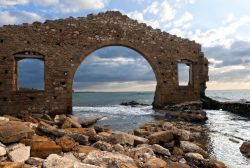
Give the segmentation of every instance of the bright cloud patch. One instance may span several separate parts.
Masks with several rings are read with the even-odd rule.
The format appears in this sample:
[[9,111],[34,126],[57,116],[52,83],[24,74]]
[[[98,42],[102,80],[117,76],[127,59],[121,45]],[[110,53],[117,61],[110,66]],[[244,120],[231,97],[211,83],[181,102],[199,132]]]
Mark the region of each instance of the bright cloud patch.
[[28,0],[0,0],[0,5],[5,5],[12,6],[20,4],[26,4],[30,1]]

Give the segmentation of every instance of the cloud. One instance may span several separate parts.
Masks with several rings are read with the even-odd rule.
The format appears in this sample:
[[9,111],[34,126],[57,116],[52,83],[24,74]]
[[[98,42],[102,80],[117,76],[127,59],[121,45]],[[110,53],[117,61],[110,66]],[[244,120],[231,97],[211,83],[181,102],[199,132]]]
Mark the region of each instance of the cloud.
[[193,15],[190,13],[186,11],[181,18],[175,21],[174,20],[174,25],[173,23],[174,27],[178,27],[183,26],[183,24],[187,22],[192,20],[193,19]]
[[22,4],[20,5],[26,4],[30,1],[28,0],[0,0],[0,5],[12,6]]
[[32,12],[22,11],[2,11],[4,12],[0,12],[0,26],[4,25],[13,24],[27,23],[31,23],[35,21],[40,21],[43,19],[37,14]]
[[65,13],[74,13],[87,10],[94,10],[103,9],[105,6],[107,2],[107,0],[62,0],[62,1],[59,5],[58,3],[58,7],[56,7],[60,12]]
[[59,4],[60,0],[34,0],[31,2],[42,6],[56,5]]

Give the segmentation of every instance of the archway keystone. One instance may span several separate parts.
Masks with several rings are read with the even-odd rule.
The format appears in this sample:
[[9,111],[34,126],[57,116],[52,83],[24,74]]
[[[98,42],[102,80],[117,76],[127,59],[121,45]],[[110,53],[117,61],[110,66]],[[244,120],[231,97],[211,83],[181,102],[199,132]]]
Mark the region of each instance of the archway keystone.
[[[193,41],[174,36],[133,20],[119,12],[108,11],[104,13],[100,13],[96,15],[92,14],[85,17],[62,19],[51,21],[46,21],[45,23],[35,22],[30,25],[25,24],[17,26],[4,26],[0,28],[0,109],[0,114],[15,114],[23,111],[27,111],[35,113],[42,113],[47,112],[52,114],[69,113],[72,111],[72,87],[74,75],[78,67],[81,63],[89,54],[98,49],[108,46],[123,46],[133,49],[141,54],[150,64],[156,76],[157,84],[154,101],[154,108],[161,108],[166,105],[180,103],[187,101],[199,100],[201,95],[204,93],[208,79],[208,62],[201,51],[201,46]],[[33,52],[38,53],[43,56],[45,68],[45,91],[19,91],[15,89],[16,87],[15,77],[16,63],[15,54],[24,52]],[[177,67],[180,60],[188,61],[191,66],[191,74],[192,82],[187,86],[179,86],[178,81],[178,71]],[[6,68],[9,72],[8,74],[2,73]],[[33,96],[33,99],[28,98]]]

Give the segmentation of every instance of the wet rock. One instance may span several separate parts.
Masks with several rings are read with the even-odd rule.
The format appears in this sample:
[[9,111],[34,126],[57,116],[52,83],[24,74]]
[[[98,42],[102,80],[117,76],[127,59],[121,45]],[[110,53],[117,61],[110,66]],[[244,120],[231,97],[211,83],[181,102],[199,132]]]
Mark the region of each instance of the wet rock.
[[247,157],[250,157],[250,140],[249,142],[245,142],[241,145],[240,149],[241,153],[245,154]]
[[46,158],[51,154],[60,154],[62,152],[62,148],[53,141],[33,141],[31,147],[31,156],[33,157]]
[[210,163],[211,167],[214,168],[227,168],[227,167],[223,162],[216,160],[211,160]]
[[90,152],[98,150],[96,151],[100,150],[96,148],[91,146],[85,146],[79,145],[78,147],[77,145],[77,150],[75,150],[79,153],[82,153],[88,155]]
[[167,168],[168,166],[167,162],[164,161],[164,160],[157,158],[151,158],[145,163],[144,168]]
[[148,106],[148,104],[145,104],[134,101],[129,101],[131,102],[123,102],[119,105],[127,106],[131,106],[133,107],[140,106]]
[[125,155],[117,153],[113,153],[105,151],[93,151],[89,153],[86,158],[83,162],[89,164],[94,164],[98,166],[104,167],[108,167],[106,166],[110,164],[108,163],[115,163],[120,165],[124,164],[134,166],[136,166],[134,160],[131,158]]
[[71,151],[74,147],[75,146],[75,142],[74,139],[68,136],[64,136],[60,138],[56,141],[59,146],[61,146],[61,147],[63,151],[63,152],[67,152]]
[[0,142],[7,144],[11,143],[18,142],[22,139],[25,138],[30,138],[34,133],[34,131],[30,128],[21,122],[17,121],[11,121],[7,122],[0,122]]
[[183,129],[174,128],[172,131],[175,136],[179,138],[179,140],[188,141],[191,139],[191,132]]
[[238,140],[233,138],[229,138],[230,141],[234,143],[240,143],[240,141],[238,141]]
[[181,149],[185,152],[190,152],[197,153],[201,154],[204,158],[207,158],[208,157],[208,153],[202,149],[202,148],[195,144],[191,142],[187,141],[181,141]]
[[165,148],[157,144],[152,145],[151,147],[155,153],[161,154],[166,156],[170,156],[171,154],[168,149]]
[[111,132],[113,133],[109,136],[109,140],[112,144],[116,144],[118,143],[124,145],[128,144],[130,145],[134,145],[134,139],[132,135],[122,132],[118,132],[119,131],[115,132]]
[[43,163],[44,159],[39,158],[35,157],[30,157],[26,162],[27,164],[39,167],[40,166],[41,167]]
[[93,147],[99,149],[103,151],[107,151],[111,152],[112,150],[112,145],[106,142],[100,141],[99,141],[95,143],[94,142]]
[[11,161],[15,162],[19,162],[23,163],[27,160],[29,159],[30,155],[30,146],[25,146],[12,150],[14,151],[10,151],[8,154],[8,158],[9,157]]
[[65,157],[61,157],[61,156],[54,154],[52,154],[44,161],[43,166],[45,168],[100,168],[100,167],[92,165],[86,164],[81,163],[70,159]]
[[203,122],[207,120],[208,119],[205,111],[166,111],[165,113],[167,118],[175,119],[180,120],[191,122]]
[[161,132],[157,132],[152,134],[148,136],[149,142],[151,144],[167,143],[174,139],[172,132],[168,131],[159,131]]

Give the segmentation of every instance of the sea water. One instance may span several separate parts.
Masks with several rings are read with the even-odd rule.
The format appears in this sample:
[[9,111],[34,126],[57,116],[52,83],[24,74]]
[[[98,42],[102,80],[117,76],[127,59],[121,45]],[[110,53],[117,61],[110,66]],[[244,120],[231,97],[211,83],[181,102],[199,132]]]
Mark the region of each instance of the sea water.
[[[131,132],[134,129],[148,122],[155,120],[156,116],[158,117],[152,108],[152,104],[154,96],[153,92],[87,92],[83,93],[73,93],[73,111],[74,115],[84,118],[92,118],[96,116],[105,116],[97,124],[112,128],[112,129]],[[206,110],[208,117],[208,121],[204,124],[209,130],[204,140],[209,150],[210,156],[222,161],[230,168],[250,168],[250,160],[241,154],[239,148],[243,141],[244,140],[250,140],[250,118],[245,116],[240,116],[229,112],[217,110]],[[250,90],[229,90],[227,91],[207,91],[206,95],[220,101],[239,101],[242,99],[250,101]],[[120,105],[121,102],[126,102],[134,100],[141,103],[148,104],[147,106],[141,106],[133,107]],[[233,138],[239,141],[241,143],[234,143],[228,139]]]

